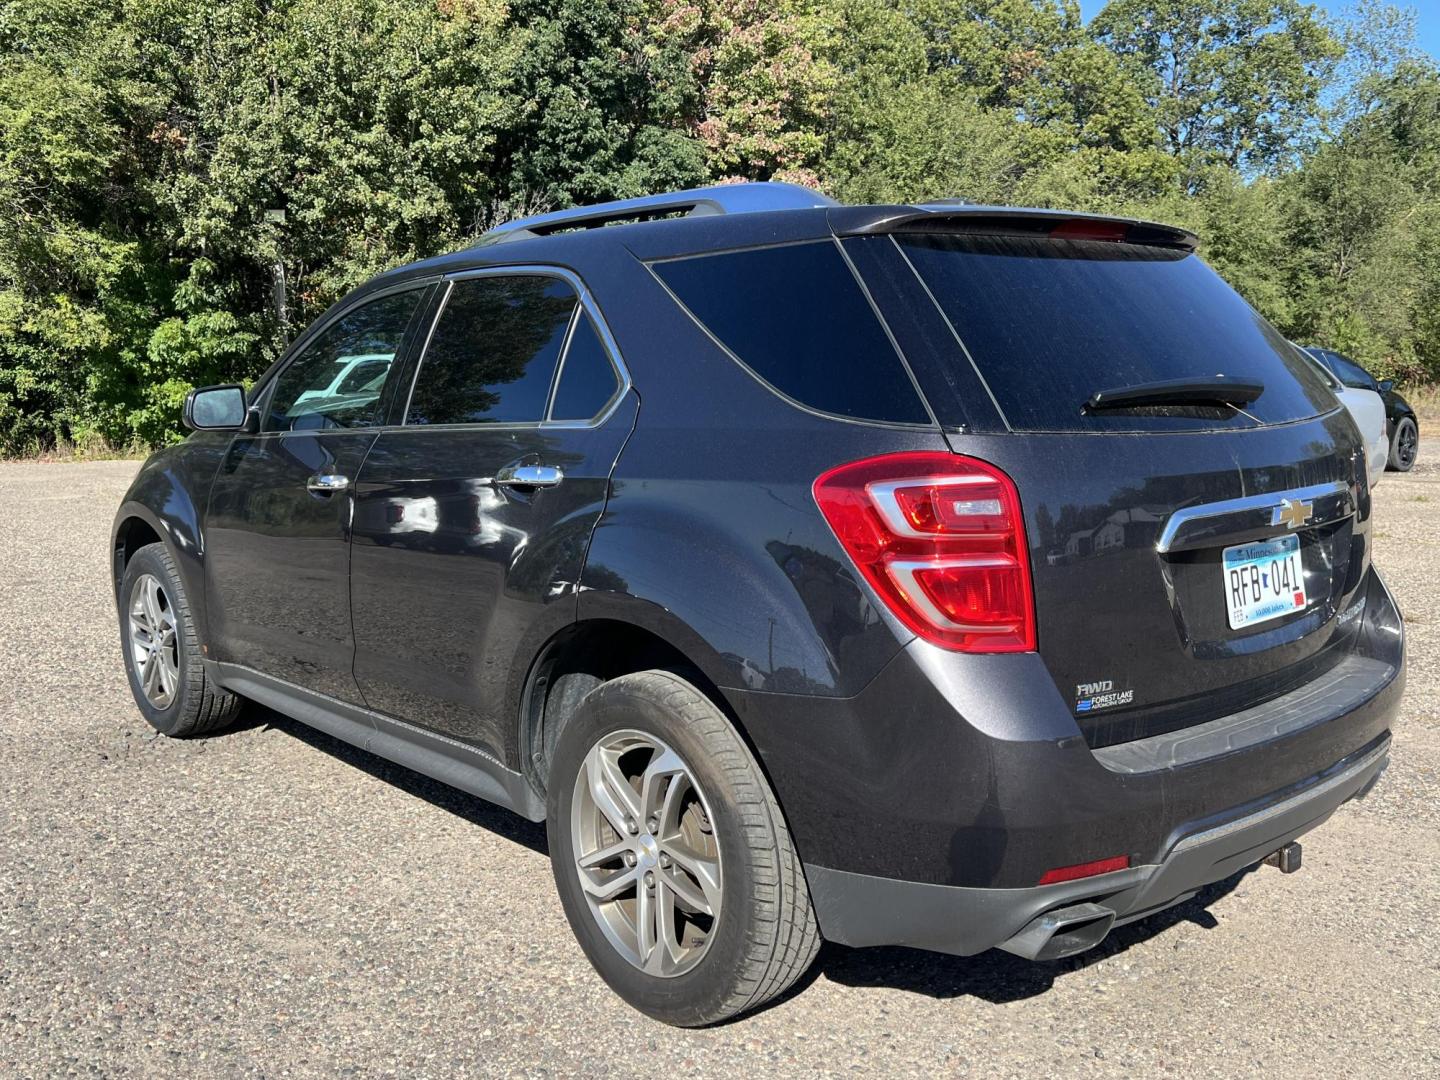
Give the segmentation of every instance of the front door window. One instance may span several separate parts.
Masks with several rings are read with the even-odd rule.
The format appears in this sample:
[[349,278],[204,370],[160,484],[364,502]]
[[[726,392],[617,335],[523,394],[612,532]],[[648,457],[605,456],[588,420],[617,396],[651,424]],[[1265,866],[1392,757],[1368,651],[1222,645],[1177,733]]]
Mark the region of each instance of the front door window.
[[383,296],[344,315],[322,332],[280,373],[266,413],[264,430],[279,431],[366,427],[379,423],[382,390],[424,290],[412,290]]

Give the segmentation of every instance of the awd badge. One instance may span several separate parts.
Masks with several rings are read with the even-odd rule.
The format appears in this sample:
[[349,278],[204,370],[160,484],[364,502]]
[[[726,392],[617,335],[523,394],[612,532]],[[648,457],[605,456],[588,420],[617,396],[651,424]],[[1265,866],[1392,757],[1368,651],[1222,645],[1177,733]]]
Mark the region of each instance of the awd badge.
[[1075,701],[1075,710],[1078,714],[1132,703],[1134,698],[1134,690],[1130,688],[1117,690],[1113,680],[1106,680],[1076,684]]

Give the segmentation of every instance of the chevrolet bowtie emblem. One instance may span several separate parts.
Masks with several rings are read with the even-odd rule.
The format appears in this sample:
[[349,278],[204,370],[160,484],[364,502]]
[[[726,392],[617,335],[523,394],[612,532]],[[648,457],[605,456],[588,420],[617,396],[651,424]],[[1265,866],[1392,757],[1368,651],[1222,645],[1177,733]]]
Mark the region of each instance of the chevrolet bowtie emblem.
[[1308,523],[1313,515],[1313,503],[1296,499],[1284,498],[1272,511],[1271,526],[1283,524],[1291,530],[1298,529]]

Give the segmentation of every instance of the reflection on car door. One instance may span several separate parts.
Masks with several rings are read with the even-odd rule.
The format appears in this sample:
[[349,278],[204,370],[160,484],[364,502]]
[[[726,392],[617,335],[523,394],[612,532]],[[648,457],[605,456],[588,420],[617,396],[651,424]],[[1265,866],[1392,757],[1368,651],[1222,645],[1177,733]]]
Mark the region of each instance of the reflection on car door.
[[403,428],[386,430],[375,443],[357,479],[352,552],[352,599],[356,640],[355,675],[369,707],[500,753],[510,735],[524,663],[512,672],[517,657],[530,657],[546,638],[575,618],[575,586],[591,530],[604,507],[611,468],[632,426],[636,405],[597,313],[579,301],[580,284],[573,277],[535,273],[467,276],[453,283],[416,374]]
[[[262,429],[258,435],[236,435],[213,485],[207,518],[207,585],[215,659],[240,664],[303,687],[352,702],[359,700],[351,671],[353,657],[348,584],[348,537],[351,514],[350,486],[370,448],[404,363],[398,363],[425,306],[429,286],[389,293],[333,318],[261,391]],[[340,393],[334,374],[355,356],[383,358],[392,377],[360,392]]]

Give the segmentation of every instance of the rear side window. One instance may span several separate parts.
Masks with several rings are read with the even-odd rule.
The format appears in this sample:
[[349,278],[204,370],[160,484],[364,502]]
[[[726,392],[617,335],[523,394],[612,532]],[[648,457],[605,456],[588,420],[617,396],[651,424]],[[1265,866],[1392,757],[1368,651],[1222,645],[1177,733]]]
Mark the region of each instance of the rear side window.
[[470,278],[455,282],[436,325],[415,380],[405,423],[416,425],[539,422],[544,416],[554,371],[577,301],[569,284],[555,277],[513,275]]
[[702,326],[745,366],[785,396],[810,408],[845,417],[895,423],[923,424],[931,422],[909,376],[848,267],[832,242],[826,241],[662,261],[651,268]]
[[[1015,429],[1065,431],[1242,427],[1304,419],[1335,408],[1332,394],[1287,341],[1195,255],[1174,249],[1121,243],[1025,237],[927,234],[899,239],[898,243],[954,328],[1010,425]],[[1168,406],[1088,412],[1083,404],[1097,391],[1165,380],[1217,376],[1263,382],[1264,392],[1240,414],[1227,406]]]
[[610,402],[620,385],[618,374],[589,317],[582,313],[577,319],[564,359],[550,418],[559,421],[583,421],[592,419]]
[[1304,356],[1313,366],[1332,390],[1338,389],[1343,385],[1335,375],[1329,366],[1323,354],[1320,350],[1308,348],[1301,348],[1300,350]]

